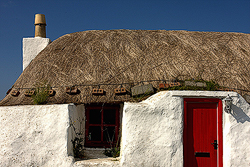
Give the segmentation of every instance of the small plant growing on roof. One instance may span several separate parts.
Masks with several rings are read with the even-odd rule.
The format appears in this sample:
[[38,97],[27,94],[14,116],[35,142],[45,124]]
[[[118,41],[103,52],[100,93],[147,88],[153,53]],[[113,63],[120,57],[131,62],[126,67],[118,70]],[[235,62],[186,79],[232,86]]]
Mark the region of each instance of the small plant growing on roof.
[[42,81],[44,82],[40,82],[36,84],[35,85],[35,93],[32,97],[33,101],[33,103],[37,105],[40,104],[44,104],[46,103],[49,96],[49,91],[51,86],[50,85],[47,81]]
[[218,83],[217,83],[213,81],[197,80],[187,80],[183,81],[178,81],[182,84],[175,86],[168,86],[162,87],[164,86],[160,85],[161,87],[158,89],[163,90],[194,90],[211,91],[215,91],[220,89],[221,88]]

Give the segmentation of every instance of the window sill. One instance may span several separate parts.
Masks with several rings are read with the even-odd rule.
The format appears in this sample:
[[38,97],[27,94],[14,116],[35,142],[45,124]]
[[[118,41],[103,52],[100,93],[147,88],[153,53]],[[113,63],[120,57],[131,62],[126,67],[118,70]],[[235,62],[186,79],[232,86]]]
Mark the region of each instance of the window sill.
[[91,159],[87,159],[79,160],[74,163],[73,167],[86,166],[92,167],[93,166],[111,167],[116,167],[120,166],[120,158],[113,158],[109,157],[107,158],[103,158]]

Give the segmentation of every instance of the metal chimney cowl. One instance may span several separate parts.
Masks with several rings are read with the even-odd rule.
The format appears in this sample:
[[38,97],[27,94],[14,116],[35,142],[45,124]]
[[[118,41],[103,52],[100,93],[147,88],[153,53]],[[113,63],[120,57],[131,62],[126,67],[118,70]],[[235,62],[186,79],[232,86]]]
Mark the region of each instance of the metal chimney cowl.
[[35,17],[35,24],[34,22],[35,28],[35,37],[39,37],[46,38],[46,24],[45,15],[43,14],[36,14]]

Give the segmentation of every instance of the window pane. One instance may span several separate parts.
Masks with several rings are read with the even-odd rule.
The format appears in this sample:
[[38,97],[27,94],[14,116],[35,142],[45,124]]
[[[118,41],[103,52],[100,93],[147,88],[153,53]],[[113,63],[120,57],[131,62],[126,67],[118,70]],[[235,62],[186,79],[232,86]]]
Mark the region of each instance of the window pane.
[[116,122],[116,110],[114,109],[105,109],[104,111],[103,118],[104,116],[103,120],[104,124],[115,124]]
[[115,141],[115,127],[104,127],[103,135],[104,137],[104,141],[113,142]]
[[91,141],[101,141],[101,127],[97,126],[90,126],[89,129],[88,139]]
[[101,124],[101,109],[91,109],[89,112],[89,123],[92,124]]

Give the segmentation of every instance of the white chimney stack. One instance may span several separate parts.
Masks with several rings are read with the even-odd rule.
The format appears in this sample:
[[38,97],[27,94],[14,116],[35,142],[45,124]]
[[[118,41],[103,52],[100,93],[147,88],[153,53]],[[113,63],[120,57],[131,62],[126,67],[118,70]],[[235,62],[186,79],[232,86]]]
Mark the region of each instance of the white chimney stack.
[[48,38],[46,38],[46,24],[45,15],[41,14],[36,14],[35,17],[35,38],[23,38],[23,70],[27,67],[32,60],[52,41]]

